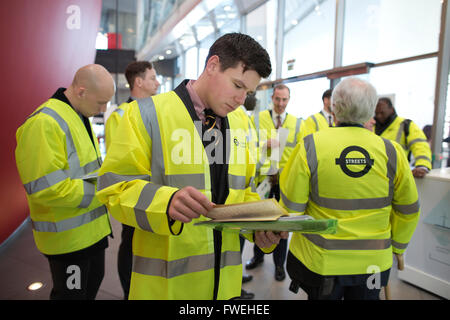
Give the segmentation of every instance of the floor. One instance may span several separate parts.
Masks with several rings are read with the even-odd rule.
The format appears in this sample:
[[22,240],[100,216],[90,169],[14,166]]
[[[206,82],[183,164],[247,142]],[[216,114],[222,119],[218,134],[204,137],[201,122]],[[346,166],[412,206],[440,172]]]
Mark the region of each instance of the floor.
[[[17,232],[4,244],[0,248],[0,300],[48,300],[52,285],[47,259],[36,249],[29,220],[27,220]],[[262,300],[304,300],[308,297],[301,289],[298,294],[294,294],[288,290],[290,282],[288,278],[281,282],[274,280],[274,268],[272,256],[266,256],[265,261],[262,265],[253,270],[243,271],[253,276],[253,280],[243,285],[244,289],[255,294],[255,299]],[[110,245],[106,252],[105,276],[97,296],[97,300],[122,300],[122,293],[117,272],[117,253],[120,240],[121,224],[111,218],[115,238],[110,240]],[[405,300],[440,300],[441,298],[398,279],[397,275],[398,271],[394,267],[391,272],[390,286],[392,299]],[[246,242],[243,254],[244,263],[251,258],[253,251],[253,244]],[[39,281],[45,285],[37,291],[30,291],[26,288],[32,283]],[[384,299],[383,292],[380,297]]]

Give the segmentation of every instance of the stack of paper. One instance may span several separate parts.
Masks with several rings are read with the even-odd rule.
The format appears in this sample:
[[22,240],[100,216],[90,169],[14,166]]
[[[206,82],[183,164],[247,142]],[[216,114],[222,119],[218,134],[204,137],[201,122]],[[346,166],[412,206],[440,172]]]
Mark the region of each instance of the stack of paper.
[[332,234],[336,232],[337,223],[337,219],[326,219],[316,220],[311,217],[306,215],[290,216],[286,210],[280,206],[275,199],[265,199],[267,200],[228,205],[216,205],[207,215],[211,220],[197,223],[194,225],[210,227],[222,231],[237,231],[243,233],[257,230],[274,231],[278,232],[283,231],[288,231],[306,233],[313,233]]

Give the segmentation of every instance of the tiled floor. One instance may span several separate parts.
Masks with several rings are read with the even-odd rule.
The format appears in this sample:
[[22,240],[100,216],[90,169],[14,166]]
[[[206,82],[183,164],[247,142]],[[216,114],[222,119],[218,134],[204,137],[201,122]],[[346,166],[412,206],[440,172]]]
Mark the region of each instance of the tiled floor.
[[[48,299],[52,284],[47,259],[39,253],[35,246],[31,229],[31,225],[28,220],[22,227],[7,243],[0,247],[0,300],[44,300]],[[263,264],[255,269],[244,272],[253,275],[253,280],[242,287],[246,290],[255,293],[255,299],[264,300],[293,300],[298,299],[303,300],[307,298],[305,293],[300,290],[299,294],[295,295],[288,290],[290,282],[288,278],[281,282],[274,281],[274,268],[272,256],[266,256]],[[122,293],[117,272],[117,252],[120,240],[121,225],[113,219],[111,220],[115,238],[109,241],[110,245],[106,252],[105,276],[97,296],[98,300],[122,300]],[[398,279],[397,275],[398,271],[394,267],[391,272],[390,282],[392,299],[436,300],[441,298]],[[253,251],[253,244],[246,242],[243,255],[244,262],[251,258]],[[27,290],[28,285],[37,281],[44,282],[44,287],[37,291],[32,292]]]

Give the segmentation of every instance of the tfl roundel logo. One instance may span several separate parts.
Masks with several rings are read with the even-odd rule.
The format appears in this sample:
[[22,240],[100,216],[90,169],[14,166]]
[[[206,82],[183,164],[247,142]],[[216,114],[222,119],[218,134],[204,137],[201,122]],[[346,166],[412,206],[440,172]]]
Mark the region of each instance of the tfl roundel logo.
[[[335,159],[335,164],[340,166],[341,170],[347,175],[354,178],[358,178],[363,176],[368,173],[374,164],[374,160],[370,158],[369,154],[366,150],[361,147],[357,146],[349,146],[342,151],[339,158]],[[362,158],[347,158],[347,156],[350,152],[354,152],[354,151],[362,154]],[[349,166],[353,166],[356,165],[366,165],[361,171],[353,171],[349,169]]]

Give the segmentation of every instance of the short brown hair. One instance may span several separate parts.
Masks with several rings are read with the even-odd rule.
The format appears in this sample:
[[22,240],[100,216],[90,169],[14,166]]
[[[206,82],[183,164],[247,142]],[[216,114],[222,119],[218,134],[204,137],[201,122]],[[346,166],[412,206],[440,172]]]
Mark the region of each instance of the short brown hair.
[[275,86],[273,90],[273,94],[275,91],[276,90],[280,90],[287,89],[289,93],[289,97],[290,95],[290,91],[289,87],[283,84],[279,84]]
[[146,69],[150,69],[150,71],[153,67],[151,63],[147,61],[135,61],[128,64],[128,65],[125,72],[125,76],[130,87],[130,90],[134,89],[133,88],[136,77],[143,77],[146,71]]
[[206,59],[205,66],[207,62],[212,56],[216,55],[220,58],[221,71],[236,67],[241,61],[244,65],[244,72],[248,70],[254,70],[263,78],[267,78],[272,72],[270,58],[266,50],[255,40],[251,37],[247,35],[239,33],[228,33],[216,40],[210,48],[209,53]]

